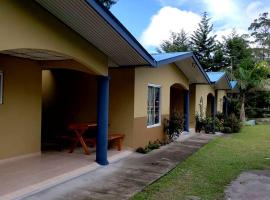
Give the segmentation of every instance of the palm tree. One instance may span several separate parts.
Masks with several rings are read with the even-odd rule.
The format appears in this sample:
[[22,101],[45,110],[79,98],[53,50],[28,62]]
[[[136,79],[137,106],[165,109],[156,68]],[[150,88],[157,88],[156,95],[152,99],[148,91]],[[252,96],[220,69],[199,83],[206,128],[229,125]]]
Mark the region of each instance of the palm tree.
[[262,62],[255,64],[253,60],[248,58],[243,60],[242,60],[237,69],[234,71],[234,75],[238,82],[240,93],[241,108],[240,111],[240,120],[245,122],[246,118],[245,111],[246,95],[247,93],[255,90],[256,91],[263,90],[264,86],[268,83],[269,83],[270,73],[270,68],[267,63],[268,62]]

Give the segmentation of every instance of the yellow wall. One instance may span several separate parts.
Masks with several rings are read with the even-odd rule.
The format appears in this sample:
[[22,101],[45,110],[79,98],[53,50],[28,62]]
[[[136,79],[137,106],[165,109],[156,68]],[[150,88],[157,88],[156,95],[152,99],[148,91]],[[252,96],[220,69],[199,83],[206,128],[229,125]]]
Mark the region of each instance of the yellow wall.
[[217,112],[221,112],[222,114],[223,110],[223,97],[226,96],[227,93],[226,90],[218,90],[217,93]]
[[155,68],[135,68],[135,91],[134,116],[135,118],[140,117],[146,117],[147,113],[148,83],[153,84],[161,85],[161,111],[163,115],[169,115],[170,109],[170,87],[174,84],[178,83],[188,90],[189,86],[188,80],[185,76],[173,63],[169,65],[163,66],[157,69]]
[[161,86],[161,108],[162,122],[164,117],[168,118],[170,111],[170,87],[174,84],[178,83],[188,90],[189,88],[189,84],[188,80],[185,76],[173,63],[169,65],[163,66],[157,69],[155,68],[143,68],[145,67],[135,69],[135,81],[134,114],[134,142],[133,147],[144,146],[150,141],[158,139],[162,139],[164,136],[163,129],[163,125],[156,127],[151,128],[147,128],[147,108],[148,88],[148,84],[155,84]]
[[130,68],[126,69],[123,68],[119,69],[109,69],[109,76],[111,77],[110,82],[110,90],[109,121],[110,125],[109,128],[109,132],[116,132],[121,133],[125,135],[124,144],[126,146],[133,147],[133,131],[134,109],[134,76],[135,70]]
[[106,75],[108,73],[107,66],[108,60],[106,56],[91,45],[85,40],[73,31],[67,27],[33,1],[9,0],[0,0],[0,21],[1,27],[0,36],[1,40],[0,47],[0,51],[5,50],[20,49],[24,48],[33,49],[43,49],[53,51],[67,55],[73,59],[86,66],[93,71],[98,74]]
[[0,56],[0,70],[2,70],[4,74],[4,78],[3,103],[0,107],[0,159],[26,154],[38,152],[40,151],[41,124],[41,69],[37,62],[24,59],[20,59],[7,56]]
[[202,104],[203,110],[203,117],[207,116],[206,115],[207,103],[207,95],[210,93],[214,95],[215,97],[215,92],[214,88],[210,85],[204,84],[196,84],[196,88],[195,103],[195,114],[200,114],[200,100],[202,96],[203,102],[203,106]]

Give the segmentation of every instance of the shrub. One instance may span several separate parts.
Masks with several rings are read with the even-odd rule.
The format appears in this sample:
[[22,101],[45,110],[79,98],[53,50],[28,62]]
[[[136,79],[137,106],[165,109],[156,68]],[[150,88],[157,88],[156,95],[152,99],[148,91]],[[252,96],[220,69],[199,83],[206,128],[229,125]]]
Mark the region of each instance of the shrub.
[[195,131],[200,133],[204,126],[204,122],[205,122],[203,118],[197,114],[196,113],[195,120],[196,120],[195,124],[196,122],[195,127]]
[[232,133],[232,129],[229,127],[224,127],[223,132],[224,133]]
[[220,120],[221,121],[225,119],[225,115],[223,113],[219,112],[216,114],[216,119]]
[[184,126],[184,120],[181,114],[177,112],[173,112],[169,119],[165,119],[164,122],[164,131],[167,135],[169,139],[169,140],[173,141],[175,137],[178,137],[183,130]]
[[159,149],[161,145],[159,143],[155,142],[153,143],[149,142],[148,147],[148,149],[152,150],[157,149]]
[[229,132],[229,129],[225,130],[228,131],[225,133],[237,133],[240,131],[242,125],[240,119],[239,119],[234,115],[236,114],[230,114],[226,120],[224,122],[224,129],[229,127],[232,130]]
[[205,119],[204,126],[205,133],[210,133],[213,129],[213,119],[209,117],[208,117]]
[[155,149],[159,149],[160,147],[161,146],[162,146],[161,142],[158,140],[156,140],[156,141],[152,143],[153,142],[149,142],[147,146],[145,148],[141,147],[137,148],[136,151],[136,152],[144,154],[146,154]]
[[136,152],[144,154],[146,154],[145,148],[141,147],[140,147],[136,149]]
[[219,131],[223,132],[224,128],[224,119],[219,117],[216,117],[215,120],[215,131]]

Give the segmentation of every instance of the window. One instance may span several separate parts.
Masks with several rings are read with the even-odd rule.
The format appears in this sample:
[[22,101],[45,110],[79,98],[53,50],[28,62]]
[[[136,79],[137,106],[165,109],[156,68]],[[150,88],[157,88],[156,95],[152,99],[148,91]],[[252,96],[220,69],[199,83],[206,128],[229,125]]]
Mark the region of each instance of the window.
[[149,84],[148,87],[148,98],[147,115],[147,127],[152,127],[161,125],[160,124],[161,119],[160,106],[160,86],[158,85]]
[[3,73],[4,72],[0,71],[0,104],[3,104]]

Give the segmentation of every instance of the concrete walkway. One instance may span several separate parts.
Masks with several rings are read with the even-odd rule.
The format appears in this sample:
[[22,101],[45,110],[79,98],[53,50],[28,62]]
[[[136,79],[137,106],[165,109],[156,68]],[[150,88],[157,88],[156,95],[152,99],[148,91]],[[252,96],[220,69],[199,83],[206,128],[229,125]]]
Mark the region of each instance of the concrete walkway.
[[131,154],[130,156],[117,162],[101,168],[64,183],[31,196],[23,199],[32,200],[75,200],[88,200],[108,199],[113,200],[128,199],[136,193],[159,178],[172,169],[179,163],[195,152],[201,147],[207,143],[215,136],[212,135],[198,134],[181,142],[179,141],[163,147],[148,154],[144,155],[136,153]]
[[244,172],[234,181],[232,183],[226,190],[225,192],[226,196],[226,199],[231,200],[270,200],[270,170],[254,170],[252,171]]

